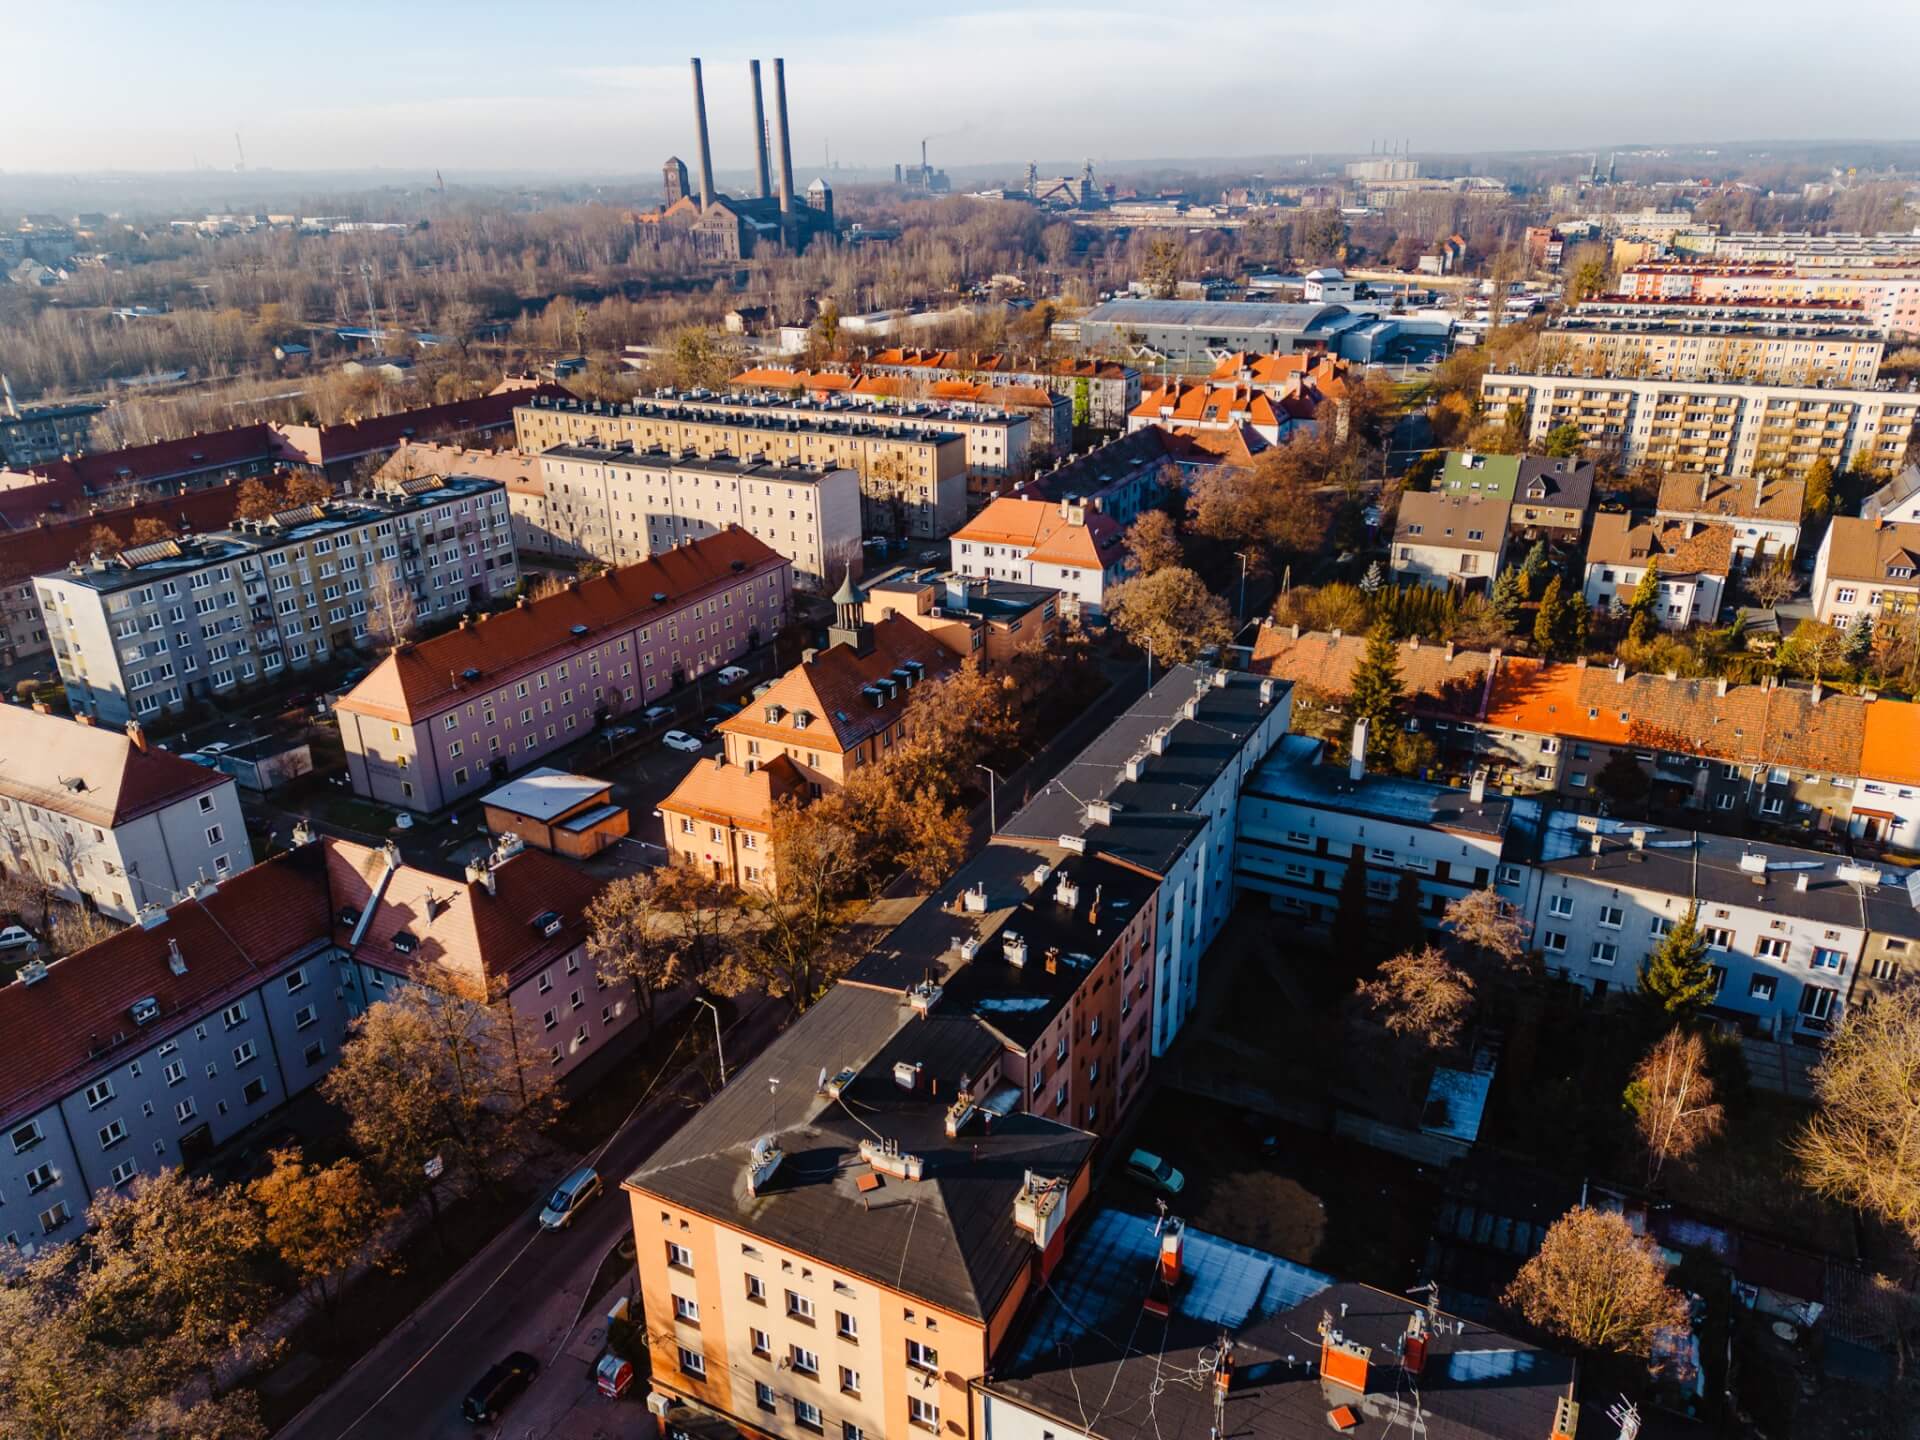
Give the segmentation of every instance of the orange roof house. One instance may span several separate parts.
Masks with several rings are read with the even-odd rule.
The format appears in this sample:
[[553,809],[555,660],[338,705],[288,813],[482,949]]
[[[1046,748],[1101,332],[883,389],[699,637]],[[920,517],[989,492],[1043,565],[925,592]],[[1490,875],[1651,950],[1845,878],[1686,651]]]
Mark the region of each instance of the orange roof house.
[[[1080,568],[1104,569],[1120,563],[1124,531],[1110,518],[1064,501],[1058,505],[1015,497],[1002,497],[993,501],[951,537],[960,543],[1004,546],[1023,551],[1028,562]],[[1030,576],[1008,575],[999,578],[1031,580]]]

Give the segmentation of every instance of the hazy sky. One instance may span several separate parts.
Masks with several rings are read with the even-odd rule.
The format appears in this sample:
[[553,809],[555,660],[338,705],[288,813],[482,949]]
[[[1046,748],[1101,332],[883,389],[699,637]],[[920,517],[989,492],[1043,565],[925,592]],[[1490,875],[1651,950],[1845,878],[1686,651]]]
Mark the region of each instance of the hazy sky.
[[825,144],[846,165],[914,160],[925,135],[935,162],[956,165],[1084,156],[1102,160],[1366,150],[1374,139],[1412,139],[1414,151],[1559,148],[1730,138],[1920,138],[1911,74],[1920,45],[1920,0],[1854,0],[1830,13],[1791,0],[1690,0],[1656,7],[1569,4],[1566,0],[1278,0],[1240,5],[1108,0],[1082,5],[953,0],[942,6],[631,0],[495,4],[480,0],[275,0],[246,4],[200,0],[0,0],[0,40],[11,59],[0,92],[0,170],[185,169],[194,162],[231,166],[238,129],[251,167],[652,172],[669,152],[693,159],[687,57],[703,57],[717,168],[737,171],[752,163],[746,59],[786,57],[799,182],[820,168]]

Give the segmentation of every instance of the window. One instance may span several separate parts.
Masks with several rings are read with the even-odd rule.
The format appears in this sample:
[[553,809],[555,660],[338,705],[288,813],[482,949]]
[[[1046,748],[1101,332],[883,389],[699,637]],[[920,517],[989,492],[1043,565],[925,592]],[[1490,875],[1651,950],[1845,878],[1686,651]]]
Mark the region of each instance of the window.
[[836,1311],[836,1333],[842,1338],[851,1341],[858,1341],[857,1322],[854,1317],[846,1312]]
[[939,1430],[939,1411],[937,1405],[916,1396],[909,1396],[909,1421],[916,1427],[935,1432]]
[[865,1435],[861,1427],[850,1421],[842,1421],[842,1440],[865,1440]]
[[1568,943],[1568,938],[1564,933],[1548,931],[1542,933],[1542,947],[1545,952],[1551,954],[1565,954]]
[[938,1370],[937,1351],[917,1340],[909,1338],[906,1343],[907,1362],[910,1366],[929,1371]]
[[244,1102],[249,1104],[256,1103],[265,1097],[267,1092],[267,1081],[262,1077],[254,1077],[243,1087],[242,1096]]
[[110,1079],[103,1079],[86,1088],[85,1096],[89,1109],[94,1109],[112,1099],[115,1093]]
[[789,1346],[789,1356],[792,1369],[798,1374],[817,1379],[819,1370],[819,1359],[816,1353],[797,1344]]
[[1776,937],[1762,937],[1756,941],[1755,952],[1757,958],[1772,960],[1783,960],[1787,957],[1790,943],[1787,939]]
[[1653,916],[1650,922],[1649,929],[1650,934],[1656,938],[1663,937],[1672,931],[1674,927],[1674,921],[1668,917],[1660,916]]
[[235,1003],[223,1009],[221,1017],[224,1027],[229,1030],[245,1022],[248,1014],[245,1001]]
[[171,1061],[164,1069],[164,1077],[170,1086],[184,1081],[185,1073],[184,1061]]
[[749,1274],[745,1276],[746,1284],[746,1295],[750,1302],[765,1304],[765,1290],[763,1281],[757,1275]]
[[761,1410],[770,1413],[775,1410],[775,1395],[772,1387],[764,1382],[756,1381],[755,1386],[756,1403]]
[[206,831],[206,840],[209,845],[217,845],[223,842],[223,828],[218,825],[212,825]]
[[786,1299],[786,1313],[791,1317],[812,1322],[815,1316],[814,1302],[810,1298],[802,1296],[788,1289],[785,1293]]
[[1838,992],[1825,987],[1808,985],[1804,988],[1800,996],[1799,1013],[1803,1022],[1817,1028],[1829,1021]]
[[861,1387],[860,1375],[858,1371],[842,1365],[839,1369],[841,1391],[846,1394],[856,1396],[860,1393]]
[[693,1269],[693,1258],[690,1251],[674,1242],[667,1242],[666,1248],[669,1266],[690,1273]]
[[304,989],[308,983],[307,973],[305,967],[300,967],[289,974],[284,981],[287,994],[295,994]]
[[675,1294],[673,1298],[673,1307],[676,1319],[693,1324],[699,1324],[699,1307],[697,1301]]
[[704,1356],[683,1346],[678,1348],[678,1364],[682,1373],[695,1379],[704,1380],[706,1376]]
[[1599,925],[1604,928],[1619,929],[1623,922],[1623,908],[1617,906],[1603,905],[1600,912]]
[[750,1340],[753,1354],[759,1358],[771,1359],[771,1338],[768,1332],[753,1327],[750,1331]]
[[177,1103],[175,1108],[176,1120],[183,1124],[193,1119],[197,1114],[197,1106],[195,1101],[191,1096]]
[[115,1165],[110,1172],[110,1181],[116,1187],[123,1185],[133,1178],[138,1170],[138,1161],[133,1159],[128,1159]]
[[29,1149],[43,1139],[43,1133],[38,1121],[30,1121],[14,1129],[10,1134],[13,1152],[17,1154]]
[[1731,929],[1716,927],[1707,927],[1705,931],[1708,945],[1710,949],[1726,950],[1731,948],[1733,943],[1733,935]]
[[310,1004],[301,1007],[294,1012],[294,1020],[296,1029],[304,1029],[315,1023],[317,1016],[316,1007]]
[[127,1133],[124,1121],[117,1119],[100,1129],[98,1135],[102,1149],[109,1149],[125,1140]]
[[257,1057],[257,1046],[254,1041],[249,1040],[233,1048],[233,1062],[236,1068],[246,1065]]
[[50,1164],[43,1164],[27,1171],[24,1177],[30,1193],[37,1193],[55,1184],[59,1179],[59,1172]]
[[1573,914],[1574,902],[1570,896],[1563,894],[1557,894],[1549,897],[1549,913],[1553,916],[1559,918],[1569,917]]
[[1615,963],[1617,958],[1617,946],[1611,942],[1595,942],[1592,949],[1592,962],[1596,964],[1611,965]]
[[1829,949],[1819,948],[1814,951],[1811,963],[1812,969],[1839,972],[1844,966],[1844,957],[1841,952]]
[[1769,976],[1756,976],[1751,979],[1749,994],[1751,998],[1763,1001],[1770,1001],[1773,997],[1775,989],[1775,980]]
[[40,1213],[38,1220],[43,1233],[51,1233],[61,1227],[70,1219],[71,1213],[68,1203],[63,1201]]
[[795,1398],[792,1402],[795,1423],[804,1428],[818,1432],[823,1430],[821,1414],[817,1406],[803,1399]]

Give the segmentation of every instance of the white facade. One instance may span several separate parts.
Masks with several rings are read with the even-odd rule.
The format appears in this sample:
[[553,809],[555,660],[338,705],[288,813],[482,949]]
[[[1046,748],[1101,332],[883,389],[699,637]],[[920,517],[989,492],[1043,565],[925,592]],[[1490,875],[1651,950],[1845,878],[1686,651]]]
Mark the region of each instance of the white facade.
[[[1662,629],[1679,629],[1697,623],[1711,623],[1718,617],[1725,595],[1727,576],[1708,574],[1662,575],[1658,579],[1656,613]],[[1602,609],[1610,608],[1616,595],[1630,592],[1643,579],[1647,566],[1590,561],[1586,567],[1582,592],[1590,606]]]

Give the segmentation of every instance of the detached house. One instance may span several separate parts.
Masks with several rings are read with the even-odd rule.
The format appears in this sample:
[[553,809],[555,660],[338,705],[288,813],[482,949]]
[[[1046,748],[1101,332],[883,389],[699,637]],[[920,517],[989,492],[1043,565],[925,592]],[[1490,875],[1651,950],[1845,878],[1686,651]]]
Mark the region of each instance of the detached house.
[[1909,612],[1920,598],[1920,523],[1838,517],[1831,521],[1816,558],[1811,594],[1816,619],[1837,627],[1846,628],[1863,615],[1874,621]]
[[1734,532],[1731,525],[1693,521],[1635,520],[1627,514],[1611,512],[1596,515],[1588,547],[1583,591],[1589,604],[1597,609],[1626,608],[1650,565],[1658,568],[1657,614],[1661,627],[1675,629],[1716,622],[1724,603],[1733,565]]
[[1513,541],[1529,543],[1542,540],[1564,547],[1577,547],[1585,533],[1593,502],[1594,462],[1550,457],[1492,455],[1471,451],[1448,452],[1442,473],[1434,483],[1435,492],[1463,496],[1488,496],[1512,502],[1507,524]]
[[1744,564],[1791,557],[1798,547],[1805,496],[1805,482],[1752,476],[1737,477],[1672,473],[1663,479],[1657,506],[1657,517],[1668,524],[1694,522],[1725,525],[1731,530],[1732,553],[1737,561]]
[[1392,553],[1395,581],[1445,588],[1456,586],[1468,592],[1488,590],[1501,567],[1506,548],[1511,501],[1496,494],[1458,494],[1437,491],[1408,493],[1402,496]]
[[1117,521],[1074,500],[1055,503],[1005,497],[994,500],[951,536],[951,569],[964,577],[1004,580],[1059,591],[1066,612],[1097,620],[1103,613],[1107,590],[1124,579],[1124,532]]

